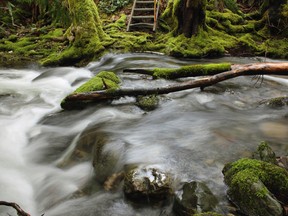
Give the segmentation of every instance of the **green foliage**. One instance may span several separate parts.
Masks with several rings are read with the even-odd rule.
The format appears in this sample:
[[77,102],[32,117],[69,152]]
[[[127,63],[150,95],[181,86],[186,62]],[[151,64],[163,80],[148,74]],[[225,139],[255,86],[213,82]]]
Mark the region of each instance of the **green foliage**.
[[125,6],[132,2],[132,0],[100,0],[99,4],[98,5],[99,9],[109,14],[114,12],[119,9],[120,9]]
[[[68,26],[71,22],[67,8],[66,1],[60,0],[52,0],[54,1],[46,0],[16,0],[14,4],[15,6],[15,10],[13,7],[13,9],[19,18],[20,21],[24,17],[28,18],[27,15],[31,16],[33,21],[38,21],[41,19],[45,19],[45,21],[64,24],[62,25],[67,26]],[[39,12],[39,15],[36,11],[36,8]],[[34,15],[33,13],[32,11],[34,11]]]

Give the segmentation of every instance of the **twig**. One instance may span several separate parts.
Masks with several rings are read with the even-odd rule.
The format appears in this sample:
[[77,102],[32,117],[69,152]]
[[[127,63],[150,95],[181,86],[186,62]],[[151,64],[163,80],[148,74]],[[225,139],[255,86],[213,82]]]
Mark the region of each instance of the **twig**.
[[14,208],[16,210],[18,215],[21,216],[31,216],[31,215],[24,211],[18,204],[10,202],[2,201],[0,201],[0,205],[8,206]]

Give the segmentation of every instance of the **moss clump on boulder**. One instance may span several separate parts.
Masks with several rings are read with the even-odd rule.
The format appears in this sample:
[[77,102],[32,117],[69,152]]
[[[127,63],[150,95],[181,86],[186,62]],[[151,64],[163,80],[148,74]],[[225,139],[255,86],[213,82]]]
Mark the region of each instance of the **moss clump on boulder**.
[[258,215],[265,216],[282,216],[283,212],[280,202],[287,202],[288,184],[288,173],[285,169],[270,163],[253,159],[244,158],[235,162],[226,164],[223,170],[225,184],[226,183],[229,188],[227,192],[230,200],[240,208],[240,211],[247,215],[254,216]]
[[222,72],[231,70],[231,64],[229,63],[221,63],[219,64],[212,64],[194,65],[184,66],[178,69],[156,68],[152,71],[152,74],[154,78],[159,78],[174,79],[184,77],[201,76],[210,75],[214,75]]

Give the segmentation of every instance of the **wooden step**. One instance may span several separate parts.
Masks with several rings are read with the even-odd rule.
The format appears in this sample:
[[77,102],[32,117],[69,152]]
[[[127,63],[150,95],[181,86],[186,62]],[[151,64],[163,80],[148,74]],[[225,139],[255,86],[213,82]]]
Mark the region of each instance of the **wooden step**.
[[154,8],[135,8],[134,11],[154,11]]
[[153,0],[134,0],[134,1],[127,27],[127,31],[130,31],[130,27],[152,27],[154,32],[156,29],[158,16],[160,4],[160,0],[155,1]]
[[154,19],[154,15],[150,15],[142,16],[138,15],[140,16],[132,16],[133,19]]
[[154,1],[136,1],[136,4],[154,4]]
[[136,26],[143,27],[152,27],[153,29],[154,25],[155,24],[149,23],[134,23],[129,25],[131,26],[129,27],[138,27]]

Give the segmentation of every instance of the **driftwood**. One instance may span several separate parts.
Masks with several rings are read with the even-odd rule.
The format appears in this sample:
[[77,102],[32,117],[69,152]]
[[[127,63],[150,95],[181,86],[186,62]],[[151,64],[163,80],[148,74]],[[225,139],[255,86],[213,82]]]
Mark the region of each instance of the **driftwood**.
[[30,214],[29,214],[22,209],[18,204],[10,202],[2,201],[0,201],[0,205],[8,206],[13,208],[18,212],[16,213],[20,216],[30,216]]
[[171,85],[159,88],[158,87],[146,88],[122,88],[114,90],[108,90],[96,91],[84,93],[72,94],[66,97],[65,100],[66,102],[89,101],[94,101],[94,102],[120,98],[120,97],[129,96],[149,95],[158,94],[164,94],[190,89],[196,88],[198,87],[202,89],[208,86],[210,86],[225,80],[241,76],[269,75],[288,75],[288,63],[252,63],[254,64],[236,65],[232,65],[230,71],[222,72],[218,74],[212,76],[208,76],[201,78],[180,83],[176,85]]

